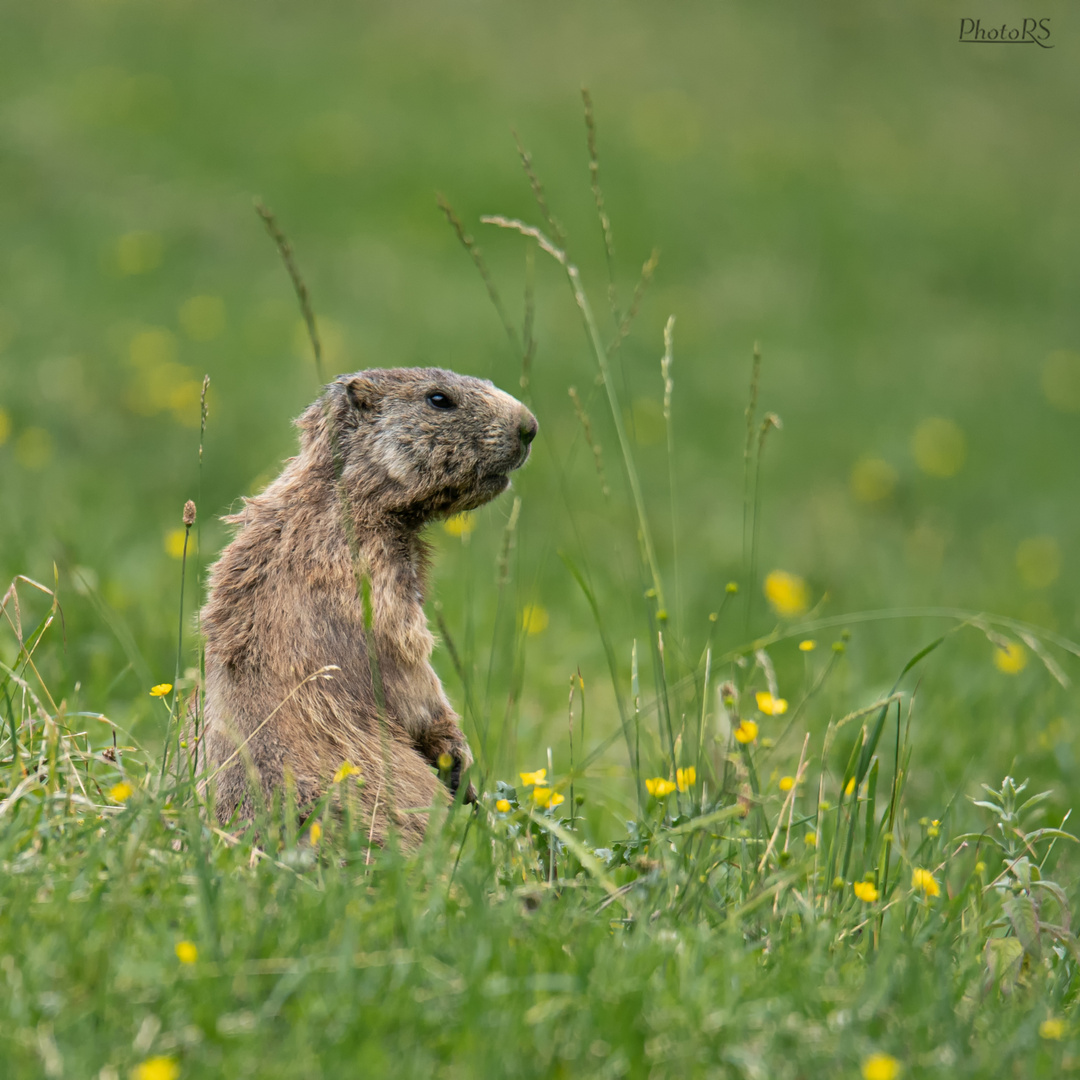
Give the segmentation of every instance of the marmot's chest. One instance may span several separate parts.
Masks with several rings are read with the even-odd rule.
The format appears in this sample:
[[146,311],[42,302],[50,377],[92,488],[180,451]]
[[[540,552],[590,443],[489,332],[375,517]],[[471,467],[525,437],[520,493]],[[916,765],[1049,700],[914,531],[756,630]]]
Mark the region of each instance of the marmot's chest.
[[433,650],[434,640],[428,626],[422,603],[422,596],[417,582],[386,580],[373,576],[371,593],[372,603],[372,631],[378,655],[388,655],[395,663],[408,667],[427,665]]

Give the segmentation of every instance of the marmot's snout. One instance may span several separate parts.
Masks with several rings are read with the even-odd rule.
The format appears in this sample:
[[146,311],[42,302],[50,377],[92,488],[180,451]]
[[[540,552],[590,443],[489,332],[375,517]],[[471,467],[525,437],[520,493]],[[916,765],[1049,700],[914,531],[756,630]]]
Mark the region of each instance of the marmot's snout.
[[520,459],[514,467],[518,468],[526,462],[529,456],[532,443],[538,432],[538,422],[535,417],[523,404],[520,408],[519,430],[520,452]]

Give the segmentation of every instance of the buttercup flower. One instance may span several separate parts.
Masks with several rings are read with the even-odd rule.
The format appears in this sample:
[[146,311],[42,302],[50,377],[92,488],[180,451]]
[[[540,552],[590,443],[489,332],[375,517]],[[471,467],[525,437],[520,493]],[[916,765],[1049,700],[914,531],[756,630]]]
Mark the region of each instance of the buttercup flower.
[[676,790],[676,784],[670,780],[660,777],[645,779],[646,788],[649,794],[657,798],[661,798],[665,797]]
[[512,808],[511,804],[507,799],[503,798],[496,801],[495,806],[496,810],[501,813],[509,813]]
[[173,685],[169,683],[163,683],[153,686],[149,692],[151,696],[158,697],[163,697],[169,694],[173,690]]
[[764,691],[759,691],[756,695],[756,701],[758,709],[765,715],[774,716],[781,715],[787,711],[788,707],[788,702],[782,698],[774,698],[771,693]]
[[805,580],[797,575],[781,570],[774,570],[765,577],[764,590],[766,598],[778,615],[785,616],[796,616],[805,612],[809,605],[809,591]]
[[940,895],[940,887],[933,875],[931,871],[921,868],[915,868],[912,877],[912,888],[922,891],[926,897],[936,897]]
[[475,528],[475,519],[471,514],[464,512],[450,516],[444,521],[443,528],[450,535],[456,537],[467,537]]
[[798,646],[799,650],[805,652],[813,651],[816,647],[817,642],[811,639],[807,639],[800,642]]
[[889,1055],[881,1053],[874,1053],[863,1060],[862,1067],[862,1074],[863,1080],[896,1080],[901,1071],[901,1066],[898,1060]]
[[539,786],[534,788],[533,795],[534,802],[539,806],[543,808],[555,807],[563,803],[565,800],[564,796],[555,792],[549,787]]
[[136,1066],[132,1074],[133,1080],[177,1080],[180,1074],[180,1067],[174,1059],[162,1056],[158,1056],[149,1059]]
[[198,950],[194,943],[186,940],[177,943],[175,947],[175,953],[180,962],[187,965],[191,965],[197,962],[198,954]]
[[1063,1039],[1066,1031],[1066,1026],[1064,1020],[1057,1018],[1049,1018],[1041,1022],[1038,1030],[1040,1037],[1046,1040],[1052,1040],[1059,1041]]
[[994,654],[994,663],[1000,672],[1010,675],[1016,675],[1026,667],[1027,661],[1026,651],[1020,643],[1008,642],[1001,646],[995,647]]
[[795,785],[795,778],[789,775],[782,777],[779,781],[779,789],[783,792],[789,792]]
[[811,848],[816,848],[817,844],[817,836],[815,832],[809,832],[804,835],[804,843]]
[[132,786],[125,781],[120,781],[109,790],[108,794],[110,799],[119,803],[123,803],[133,794],[134,790]]
[[188,552],[191,553],[193,545],[189,543],[191,539],[185,528],[177,528],[169,531],[165,536],[164,545],[166,553],[172,558],[179,560],[184,557],[185,549],[185,540],[188,539]]
[[696,770],[692,765],[691,767],[676,769],[676,775],[677,787],[680,792],[684,792],[696,782]]
[[747,744],[751,743],[757,738],[758,732],[758,725],[752,720],[743,719],[734,733],[736,740],[743,744]]
[[539,605],[528,605],[523,608],[521,615],[521,627],[528,635],[535,635],[544,631],[549,623],[549,615],[546,609]]
[[537,785],[542,785],[546,777],[546,769],[540,769],[533,772],[520,772],[519,775],[524,786]]
[[853,891],[858,899],[867,903],[872,903],[879,899],[879,892],[872,882],[866,881],[853,882]]
[[321,824],[318,822],[314,822],[309,829],[309,844],[313,847],[319,843],[323,832]]
[[361,770],[346,760],[339,767],[336,771],[333,777],[333,783],[336,784],[340,783],[352,775],[361,776]]

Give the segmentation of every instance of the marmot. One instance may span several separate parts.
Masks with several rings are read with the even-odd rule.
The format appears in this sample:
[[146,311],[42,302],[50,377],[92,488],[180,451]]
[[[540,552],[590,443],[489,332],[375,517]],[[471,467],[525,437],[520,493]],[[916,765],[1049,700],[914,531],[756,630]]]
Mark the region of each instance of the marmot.
[[[408,813],[448,797],[432,767],[447,753],[454,761],[447,780],[453,793],[473,757],[429,658],[434,644],[423,610],[427,548],[419,533],[427,521],[479,507],[509,487],[509,473],[525,463],[539,425],[528,408],[489,382],[436,368],[366,370],[337,378],[300,417],[301,451],[262,493],[246,500],[241,512],[225,519],[241,528],[209,573],[209,597],[201,614],[207,642],[203,761],[213,781],[219,820],[252,817],[251,784],[256,778],[267,802],[289,777],[301,808],[324,794],[345,761],[362,771],[359,803],[368,817],[363,828],[381,840],[391,819],[408,847],[417,844],[427,826],[425,813]],[[370,581],[370,640],[367,636],[362,581]]]

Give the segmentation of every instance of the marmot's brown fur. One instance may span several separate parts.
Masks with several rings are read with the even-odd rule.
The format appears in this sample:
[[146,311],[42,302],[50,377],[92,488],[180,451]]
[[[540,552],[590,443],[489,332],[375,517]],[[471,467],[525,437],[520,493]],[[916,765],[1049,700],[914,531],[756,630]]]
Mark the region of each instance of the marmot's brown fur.
[[[229,520],[241,528],[210,572],[210,594],[201,616],[206,639],[204,754],[220,821],[252,817],[251,782],[256,778],[266,801],[289,780],[302,808],[325,793],[345,760],[363,771],[357,800],[367,816],[363,827],[380,840],[393,820],[406,844],[416,844],[426,827],[426,814],[408,813],[447,796],[432,768],[445,753],[454,760],[448,780],[453,791],[472,758],[464,735],[429,660],[434,643],[422,609],[427,551],[419,532],[428,520],[479,507],[509,487],[508,473],[524,464],[538,424],[527,408],[486,381],[435,368],[372,370],[340,376],[299,419],[301,451],[269,486]],[[361,581],[370,580],[371,640],[366,633]],[[311,677],[332,664],[325,677]]]

